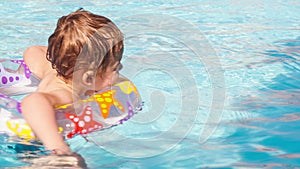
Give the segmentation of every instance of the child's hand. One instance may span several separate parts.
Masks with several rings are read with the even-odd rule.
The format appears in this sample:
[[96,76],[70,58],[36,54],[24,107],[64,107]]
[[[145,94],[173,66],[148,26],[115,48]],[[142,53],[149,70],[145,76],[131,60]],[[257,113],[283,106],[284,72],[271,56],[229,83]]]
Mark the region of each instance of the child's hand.
[[25,168],[31,169],[29,168],[42,168],[40,169],[53,168],[53,169],[57,168],[61,169],[62,168],[83,169],[86,169],[87,167],[87,166],[84,159],[80,155],[76,153],[73,153],[69,155],[50,155],[44,156],[37,158],[31,159],[25,162],[28,162],[32,164],[31,166]]

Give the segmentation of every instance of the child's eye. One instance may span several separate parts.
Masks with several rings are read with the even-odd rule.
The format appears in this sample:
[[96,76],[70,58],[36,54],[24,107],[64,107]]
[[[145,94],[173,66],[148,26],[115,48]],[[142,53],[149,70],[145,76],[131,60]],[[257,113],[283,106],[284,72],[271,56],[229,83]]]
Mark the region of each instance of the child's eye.
[[120,63],[114,70],[114,71],[118,71],[117,72],[121,70],[123,67],[124,66]]

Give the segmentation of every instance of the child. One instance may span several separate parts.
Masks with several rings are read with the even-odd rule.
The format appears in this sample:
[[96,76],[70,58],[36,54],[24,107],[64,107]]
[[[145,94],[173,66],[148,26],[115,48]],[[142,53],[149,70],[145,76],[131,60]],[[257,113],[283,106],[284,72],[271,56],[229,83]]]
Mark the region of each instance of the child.
[[57,26],[53,34],[48,38],[48,47],[42,46],[33,46],[28,48],[24,53],[24,59],[27,65],[34,75],[41,80],[37,90],[33,93],[27,96],[22,101],[21,108],[24,117],[36,135],[47,149],[52,151],[55,154],[71,154],[70,150],[63,138],[59,133],[54,110],[56,106],[73,102],[81,97],[110,86],[115,82],[119,75],[118,71],[122,68],[120,62],[123,52],[123,36],[121,32],[113,22],[104,17],[80,9],[76,11],[60,18],[57,23]]

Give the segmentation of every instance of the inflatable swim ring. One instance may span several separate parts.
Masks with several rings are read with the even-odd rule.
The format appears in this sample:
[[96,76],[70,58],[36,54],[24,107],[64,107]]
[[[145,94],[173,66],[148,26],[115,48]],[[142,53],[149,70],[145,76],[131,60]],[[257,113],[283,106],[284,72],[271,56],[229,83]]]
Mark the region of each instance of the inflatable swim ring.
[[[66,138],[71,138],[77,135],[84,135],[94,131],[108,128],[123,123],[133,116],[137,111],[141,110],[141,99],[137,89],[132,82],[125,78],[119,78],[117,83],[107,89],[97,92],[92,95],[74,103],[63,105],[56,107],[56,117],[60,133]],[[22,60],[4,60],[0,61],[0,132],[5,133],[12,136],[15,135],[25,139],[35,139],[36,137],[26,122],[22,117],[19,101],[10,97],[12,95],[28,93],[27,88],[31,91],[36,88],[38,81],[37,79],[33,77],[30,71]],[[20,65],[22,70],[11,69],[6,67],[5,68],[3,63],[8,61]],[[21,83],[26,86],[24,91],[24,88]]]
[[23,60],[16,60],[0,59],[0,93],[8,96],[24,94],[34,92],[39,84],[40,80],[33,75]]

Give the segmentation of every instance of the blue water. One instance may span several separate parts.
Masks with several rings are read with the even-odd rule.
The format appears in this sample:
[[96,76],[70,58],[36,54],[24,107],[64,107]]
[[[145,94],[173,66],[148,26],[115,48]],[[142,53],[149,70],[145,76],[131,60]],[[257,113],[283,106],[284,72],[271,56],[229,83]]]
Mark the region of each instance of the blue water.
[[[124,69],[122,73],[133,81],[139,90],[145,103],[144,110],[126,124],[89,135],[89,143],[79,136],[69,141],[73,150],[82,155],[89,168],[293,168],[300,167],[300,96],[299,92],[300,84],[300,2],[296,0],[287,1],[277,0],[271,2],[266,0],[239,1],[223,0],[210,1],[206,0],[174,1],[103,1],[99,0],[79,1],[52,0],[28,1],[14,0],[0,3],[0,58],[20,58],[26,47],[33,45],[47,45],[47,39],[54,29],[57,19],[61,16],[82,7],[89,11],[109,17],[118,25],[125,35],[125,51],[123,61]],[[9,138],[4,134],[0,134],[0,168],[26,166],[31,165],[24,160],[26,156],[43,156],[42,148],[36,143],[23,143],[13,138]]]

